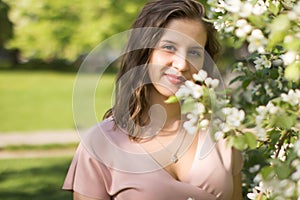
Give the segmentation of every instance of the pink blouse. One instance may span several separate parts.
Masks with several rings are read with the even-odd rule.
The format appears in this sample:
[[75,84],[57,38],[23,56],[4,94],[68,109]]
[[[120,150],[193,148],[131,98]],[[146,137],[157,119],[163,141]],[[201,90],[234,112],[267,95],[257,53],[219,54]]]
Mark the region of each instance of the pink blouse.
[[[114,125],[113,119],[109,118],[91,128],[83,138],[75,154],[64,183],[63,189],[74,191],[91,198],[106,200],[112,199],[119,200],[141,199],[144,200],[164,200],[168,199],[177,200],[228,200],[232,199],[233,187],[233,177],[239,173],[243,164],[241,153],[226,146],[226,140],[219,141],[214,145],[210,145],[211,148],[203,148],[209,143],[205,134],[199,134],[197,150],[194,160],[187,176],[181,181],[176,180],[160,166],[147,154],[141,148],[138,144],[130,141],[127,135]],[[202,149],[209,149],[206,153]]]

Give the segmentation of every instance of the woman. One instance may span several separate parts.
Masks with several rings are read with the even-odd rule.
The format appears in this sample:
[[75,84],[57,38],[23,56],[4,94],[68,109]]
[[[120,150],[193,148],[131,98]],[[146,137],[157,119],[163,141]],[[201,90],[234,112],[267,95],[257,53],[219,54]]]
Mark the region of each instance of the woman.
[[[240,153],[233,149],[226,147],[226,140],[221,140],[214,144],[208,134],[209,130],[201,131],[195,135],[187,134],[182,125],[185,120],[185,116],[181,114],[180,103],[166,103],[165,100],[175,93],[185,80],[190,80],[197,71],[207,65],[206,61],[209,56],[214,57],[218,52],[219,48],[212,25],[204,20],[205,15],[203,6],[194,0],[159,0],[146,4],[132,26],[133,30],[128,41],[126,52],[122,58],[120,69],[116,83],[116,94],[115,105],[107,113],[104,120],[90,129],[79,145],[66,178],[63,188],[74,192],[74,199],[78,200],[107,199],[144,199],[200,200],[221,199],[227,200],[241,199],[241,181],[240,172],[242,165],[242,159]],[[204,148],[207,153],[201,153]]]

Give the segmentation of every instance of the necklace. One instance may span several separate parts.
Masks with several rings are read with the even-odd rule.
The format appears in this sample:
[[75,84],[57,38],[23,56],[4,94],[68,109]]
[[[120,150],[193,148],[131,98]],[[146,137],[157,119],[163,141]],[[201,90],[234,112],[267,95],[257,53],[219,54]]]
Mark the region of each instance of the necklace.
[[183,135],[183,136],[178,146],[175,151],[176,152],[171,152],[162,142],[155,137],[154,139],[171,155],[170,160],[173,163],[177,163],[179,159],[178,157],[178,153],[180,149],[181,148],[184,141],[185,139],[186,133],[184,130]]
[[[139,142],[143,143],[146,142],[155,141],[158,145],[162,147],[157,151],[152,152],[147,150],[146,150],[150,156],[154,158],[160,164],[165,166],[171,163],[177,163],[179,159],[179,155],[181,150],[183,146],[189,146],[190,142],[189,138],[188,143],[184,145],[187,133],[183,127],[181,122],[180,121],[177,127],[175,128],[170,129],[158,128],[149,127],[145,128],[144,137],[142,137],[142,141]],[[176,136],[171,138],[172,141],[167,144],[159,139],[161,137],[166,137],[170,138],[173,134],[174,135]],[[164,159],[166,155],[166,152],[169,156],[169,161]]]

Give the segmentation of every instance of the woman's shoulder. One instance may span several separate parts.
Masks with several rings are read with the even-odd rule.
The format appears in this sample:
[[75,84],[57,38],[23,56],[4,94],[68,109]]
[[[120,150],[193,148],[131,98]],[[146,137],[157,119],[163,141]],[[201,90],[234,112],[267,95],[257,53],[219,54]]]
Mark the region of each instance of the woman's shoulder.
[[78,131],[80,136],[81,142],[82,143],[86,146],[99,146],[102,148],[100,149],[104,149],[110,145],[115,145],[119,146],[121,144],[130,142],[129,141],[129,139],[128,134],[117,125],[112,117],[110,117],[94,125],[88,129],[86,130],[80,130]]
[[137,172],[151,171],[155,170],[159,167],[142,147],[138,143],[131,140],[126,132],[116,125],[112,118],[108,118],[90,128],[81,140],[81,144],[89,156],[105,165],[105,166],[118,171],[139,173]]

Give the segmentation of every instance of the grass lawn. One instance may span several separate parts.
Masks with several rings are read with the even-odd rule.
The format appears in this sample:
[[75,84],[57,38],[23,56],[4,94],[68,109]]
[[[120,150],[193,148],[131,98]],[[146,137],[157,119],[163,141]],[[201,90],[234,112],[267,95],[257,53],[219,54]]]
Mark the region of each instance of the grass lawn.
[[[0,71],[0,132],[19,131],[46,130],[73,129],[75,125],[74,124],[72,106],[72,95],[74,82],[76,77],[76,73],[63,73],[47,71],[43,72],[31,71]],[[97,87],[95,106],[98,119],[102,119],[102,116],[107,109],[111,106],[111,99],[113,87],[113,83],[115,75],[105,73]],[[85,75],[88,80],[97,79],[99,78],[94,75]]]
[[62,185],[68,169],[69,165],[71,161],[71,158],[60,157],[58,158],[52,158],[18,159],[12,159],[0,160],[0,199],[3,200],[72,200],[72,194],[61,190]]

